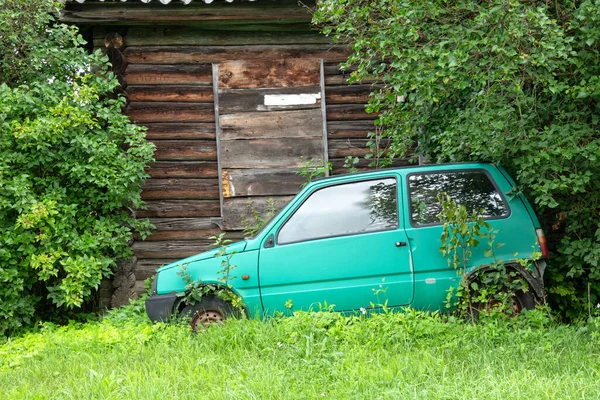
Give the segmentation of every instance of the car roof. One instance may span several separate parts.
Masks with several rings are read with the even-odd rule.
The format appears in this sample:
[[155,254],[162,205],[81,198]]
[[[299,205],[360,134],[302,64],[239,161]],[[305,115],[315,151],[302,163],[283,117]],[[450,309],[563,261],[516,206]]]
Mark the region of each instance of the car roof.
[[352,173],[348,173],[332,175],[313,179],[312,182],[314,182],[335,178],[351,176],[356,176],[372,174],[376,172],[387,172],[402,171],[414,169],[424,169],[433,168],[441,170],[448,166],[468,166],[472,167],[483,166],[490,166],[495,164],[488,162],[479,162],[475,161],[473,162],[462,162],[446,163],[432,164],[410,165],[398,167],[387,168],[377,169]]

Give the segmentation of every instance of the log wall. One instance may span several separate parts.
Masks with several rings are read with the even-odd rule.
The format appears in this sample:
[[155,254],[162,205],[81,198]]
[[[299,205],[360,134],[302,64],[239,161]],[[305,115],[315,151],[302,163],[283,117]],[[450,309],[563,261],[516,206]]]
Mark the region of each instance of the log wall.
[[[152,275],[161,265],[210,249],[212,241],[208,238],[222,232],[221,216],[212,65],[234,60],[243,60],[260,65],[272,60],[303,59],[323,60],[327,153],[335,174],[346,172],[343,166],[345,156],[364,156],[367,152],[367,133],[373,130],[374,117],[363,110],[372,87],[368,83],[353,85],[347,83],[348,76],[337,67],[347,56],[345,47],[336,46],[310,28],[310,12],[293,0],[281,0],[265,6],[260,3],[224,3],[169,6],[128,3],[88,3],[68,6],[64,20],[85,27],[92,32],[94,48],[104,48],[109,33],[119,32],[122,36],[119,51],[119,78],[129,101],[125,112],[135,122],[148,128],[147,138],[156,145],[155,161],[148,170],[150,176],[145,185],[142,196],[147,204],[147,210],[137,210],[137,216],[150,219],[157,229],[144,241],[136,240],[132,247],[137,259],[133,271],[136,281],[135,290],[143,290],[142,281]],[[235,89],[223,94],[224,101],[241,112],[230,118],[242,118],[244,110],[254,102],[252,91],[247,91],[235,98]],[[246,129],[231,131],[224,125],[222,135],[251,135],[254,126],[260,126],[261,119],[255,115],[244,125]],[[289,72],[298,86],[320,85],[313,74],[304,76],[301,68]],[[270,74],[262,74],[264,82],[244,80],[244,87],[263,87],[269,83]],[[283,166],[256,150],[275,175]],[[300,189],[294,180],[282,186],[287,194],[292,195]],[[245,171],[233,169],[230,178],[242,181],[248,178]],[[302,119],[302,110],[296,110],[300,126],[308,130],[312,126],[310,120]],[[249,188],[242,185],[236,187],[245,195],[256,195]],[[231,240],[243,237],[238,230],[227,234]],[[291,196],[278,198],[277,206],[282,207]],[[365,168],[369,162],[361,160],[358,168]],[[235,75],[243,80],[244,73]],[[236,159],[228,163],[235,166]],[[232,198],[232,202],[244,200]]]

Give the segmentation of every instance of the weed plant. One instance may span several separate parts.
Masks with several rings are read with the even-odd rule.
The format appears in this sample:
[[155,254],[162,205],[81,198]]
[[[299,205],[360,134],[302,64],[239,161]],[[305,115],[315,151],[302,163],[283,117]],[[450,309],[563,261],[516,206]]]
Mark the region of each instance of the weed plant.
[[327,398],[362,399],[415,398],[419,399],[596,398],[600,392],[600,366],[598,362],[600,322],[592,318],[589,323],[573,326],[553,324],[545,312],[533,311],[513,319],[489,318],[473,324],[452,317],[406,310],[400,313],[346,316],[331,312],[296,313],[294,317],[259,320],[229,320],[222,326],[213,326],[194,335],[185,324],[151,324],[144,315],[142,303],[134,303],[128,307],[113,311],[101,321],[59,327],[47,323],[37,332],[10,339],[0,347],[0,398],[132,399],[176,398],[231,399],[304,399]]

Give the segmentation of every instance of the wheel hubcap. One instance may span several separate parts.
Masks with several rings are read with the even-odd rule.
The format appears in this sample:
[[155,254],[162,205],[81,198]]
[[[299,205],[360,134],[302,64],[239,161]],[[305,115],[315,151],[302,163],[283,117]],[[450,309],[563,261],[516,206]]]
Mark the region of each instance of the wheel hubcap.
[[518,298],[517,298],[516,295],[512,296],[510,300],[511,302],[511,306],[513,314],[514,315],[521,313],[521,312],[523,308]]
[[206,310],[202,311],[198,311],[195,315],[192,321],[192,327],[196,330],[202,327],[206,328],[214,324],[221,324],[224,322],[225,318],[220,311],[212,310]]
[[[493,299],[485,303],[476,303],[473,308],[483,312],[484,310],[488,312],[493,310],[496,308],[501,308],[503,303],[498,300]],[[509,315],[516,315],[520,313],[524,309],[519,299],[516,295],[512,295],[509,300],[510,304],[510,308],[506,311],[510,313]]]

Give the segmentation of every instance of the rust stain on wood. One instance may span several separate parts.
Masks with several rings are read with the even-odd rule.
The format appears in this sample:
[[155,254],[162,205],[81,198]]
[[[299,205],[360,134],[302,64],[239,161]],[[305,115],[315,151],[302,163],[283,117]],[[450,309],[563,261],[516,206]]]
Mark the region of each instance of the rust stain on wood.
[[233,195],[235,195],[234,190],[231,184],[229,174],[226,170],[222,171],[222,193],[224,198],[228,198],[232,196]]

